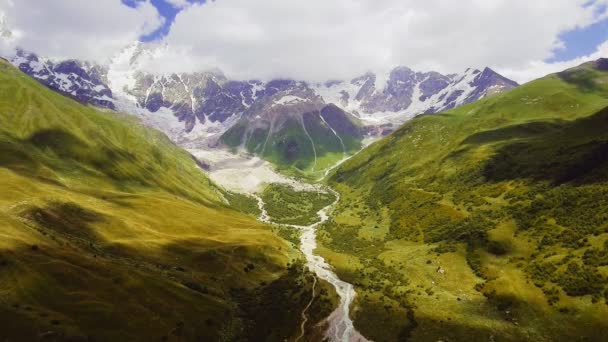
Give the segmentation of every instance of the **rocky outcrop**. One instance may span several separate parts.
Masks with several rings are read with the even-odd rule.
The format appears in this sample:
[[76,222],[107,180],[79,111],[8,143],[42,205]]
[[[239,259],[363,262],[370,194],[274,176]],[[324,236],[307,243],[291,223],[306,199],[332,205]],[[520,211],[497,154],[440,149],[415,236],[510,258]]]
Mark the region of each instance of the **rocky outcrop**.
[[40,82],[51,89],[73,98],[82,103],[104,108],[115,109],[112,92],[107,85],[107,70],[103,67],[87,63],[74,60],[55,62],[37,57],[39,56],[19,50],[11,62],[24,72],[32,76]]
[[595,62],[595,66],[598,70],[603,71],[608,71],[608,58],[600,58]]
[[416,115],[426,113],[434,113],[475,101],[483,97],[499,93],[515,87],[516,83],[501,76],[488,68],[482,71],[470,69],[459,75],[445,75],[435,72],[416,72],[406,67],[401,66],[394,69],[387,75],[385,83],[377,80],[383,78],[371,73],[356,78],[348,82],[334,82],[316,85],[315,89],[324,99],[328,103],[333,103],[350,112],[354,113],[367,123],[400,123]]

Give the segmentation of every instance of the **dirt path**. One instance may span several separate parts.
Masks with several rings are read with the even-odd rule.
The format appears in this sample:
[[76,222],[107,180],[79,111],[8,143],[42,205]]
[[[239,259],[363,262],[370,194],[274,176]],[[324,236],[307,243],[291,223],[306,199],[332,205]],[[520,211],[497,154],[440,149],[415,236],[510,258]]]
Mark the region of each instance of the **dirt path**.
[[316,297],[315,290],[317,281],[317,277],[313,277],[312,293],[311,298],[309,302],[305,308],[303,310],[301,315],[302,319],[302,322],[300,328],[301,332],[299,336],[295,339],[295,342],[297,342],[303,338],[305,334],[305,326],[308,320],[307,312],[310,307],[314,301],[315,297]]

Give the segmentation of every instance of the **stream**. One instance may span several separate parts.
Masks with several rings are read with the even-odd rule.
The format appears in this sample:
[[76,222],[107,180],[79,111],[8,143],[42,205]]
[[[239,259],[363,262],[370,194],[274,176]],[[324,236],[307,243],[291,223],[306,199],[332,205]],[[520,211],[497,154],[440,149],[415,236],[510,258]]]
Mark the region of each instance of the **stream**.
[[[328,189],[336,196],[336,200],[331,204],[318,211],[319,221],[309,226],[286,225],[301,230],[300,245],[300,249],[305,256],[307,268],[319,278],[324,280],[333,285],[340,299],[339,306],[329,316],[326,320],[329,326],[325,337],[334,342],[361,342],[368,341],[355,329],[352,321],[349,315],[350,306],[356,295],[355,291],[352,285],[342,280],[331,270],[331,266],[320,256],[313,254],[317,246],[316,237],[316,228],[329,219],[328,213],[340,199],[339,193],[332,189]],[[259,218],[260,221],[270,224],[273,224],[267,212],[264,208],[264,203],[261,197],[254,195],[258,202],[258,206],[261,211]]]

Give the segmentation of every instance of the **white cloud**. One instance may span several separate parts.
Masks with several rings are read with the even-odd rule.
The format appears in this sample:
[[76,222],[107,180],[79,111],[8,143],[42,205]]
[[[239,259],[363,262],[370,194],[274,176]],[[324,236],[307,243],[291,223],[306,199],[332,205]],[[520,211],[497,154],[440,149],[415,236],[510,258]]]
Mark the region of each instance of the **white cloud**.
[[[565,46],[559,39],[560,33],[587,26],[608,17],[608,0],[351,0],[218,0],[192,4],[185,0],[165,0],[181,10],[166,37],[157,44],[161,47],[145,66],[152,72],[196,71],[219,68],[234,79],[266,79],[283,77],[315,81],[331,79],[346,79],[369,71],[384,72],[400,64],[419,70],[434,70],[446,73],[460,72],[469,67],[481,68],[489,66],[521,82],[606,53],[606,46],[602,45],[595,54],[560,63],[545,63],[555,50]],[[78,0],[0,0],[0,14],[5,13],[6,26],[11,30],[11,38],[0,38],[0,53],[6,49],[7,42],[52,58],[74,58],[103,62],[122,48],[159,27],[163,21],[156,8],[147,0],[137,2],[137,8],[126,7],[118,0],[98,0],[94,2]]]
[[148,68],[159,71],[187,71],[218,67],[235,79],[287,77],[309,80],[344,79],[368,71],[382,71],[397,65],[406,65],[419,70],[435,70],[443,72],[457,72],[469,67],[489,66],[502,70],[516,70],[528,68],[532,61],[542,61],[552,56],[552,51],[563,45],[558,38],[560,33],[592,24],[607,15],[599,13],[608,0],[598,0],[590,4],[588,0],[367,0],[308,0],[304,1],[268,0],[219,0],[202,4],[191,5],[179,13],[169,33],[162,43],[168,45],[158,60],[151,62]]
[[164,0],[166,1],[174,7],[179,9],[187,7],[189,4],[188,0]]
[[0,0],[0,12],[5,14],[6,25],[13,34],[10,44],[52,58],[58,58],[62,59],[71,58],[100,62],[105,62],[119,50],[136,40],[142,35],[150,33],[159,27],[163,21],[156,8],[148,1],[138,2],[135,9],[122,4],[120,0],[97,0],[93,1],[71,0],[15,0]]
[[512,69],[506,68],[497,70],[499,73],[520,83],[524,83],[544,76],[548,74],[557,72],[580,65],[585,62],[598,59],[604,57],[608,57],[608,40],[597,47],[596,51],[588,55],[575,58],[571,60],[559,62],[549,63],[538,60],[529,62],[516,69]]

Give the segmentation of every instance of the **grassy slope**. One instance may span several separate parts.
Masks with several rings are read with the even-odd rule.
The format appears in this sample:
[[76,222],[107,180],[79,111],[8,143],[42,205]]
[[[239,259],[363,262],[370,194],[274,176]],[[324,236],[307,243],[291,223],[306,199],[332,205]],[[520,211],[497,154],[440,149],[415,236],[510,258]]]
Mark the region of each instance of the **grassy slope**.
[[[245,141],[244,146],[249,153],[257,154],[277,166],[281,171],[304,176],[310,175],[314,171],[318,172],[332,166],[344,157],[344,149],[340,141],[327,125],[321,118],[318,112],[304,114],[301,122],[293,118],[287,120],[280,129],[269,136],[269,129],[257,128],[245,137],[247,130],[247,120],[244,119],[228,130],[222,137],[222,141],[231,148],[237,148]],[[361,137],[359,133],[350,135],[345,132],[340,134],[347,154],[351,154],[361,149]],[[302,125],[305,125],[310,138],[306,134]],[[317,159],[315,167],[315,152]],[[356,126],[354,122],[350,124]],[[344,120],[352,120],[348,118]]]
[[[223,204],[220,193],[199,170],[189,155],[175,146],[162,134],[145,128],[130,117],[88,108],[52,92],[4,62],[0,62],[0,255],[0,340],[62,339],[91,337],[96,340],[235,340],[244,339],[282,340],[299,332],[300,312],[310,298],[311,279],[303,274],[299,254],[292,244],[279,237],[269,228]],[[326,312],[314,304],[309,313],[318,318]],[[246,202],[238,205],[251,210]]]
[[325,226],[320,251],[345,279],[356,284],[358,294],[354,312],[356,326],[367,336],[379,341],[409,337],[413,340],[570,340],[583,337],[600,341],[608,331],[608,224],[608,132],[608,73],[587,65],[535,81],[498,96],[443,113],[416,118],[385,139],[371,146],[341,166],[331,177],[330,184],[343,195],[333,220]]

